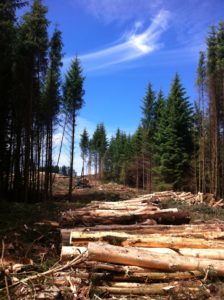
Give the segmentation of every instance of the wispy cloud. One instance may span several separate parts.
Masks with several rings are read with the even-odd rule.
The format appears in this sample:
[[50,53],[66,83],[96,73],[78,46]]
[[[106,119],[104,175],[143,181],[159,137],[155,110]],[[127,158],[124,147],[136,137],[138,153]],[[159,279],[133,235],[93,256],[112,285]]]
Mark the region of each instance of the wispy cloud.
[[[161,10],[152,21],[150,25],[142,33],[138,33],[139,29],[143,26],[141,22],[136,22],[133,30],[123,36],[123,40],[116,44],[110,47],[102,49],[102,50],[79,56],[85,69],[89,71],[96,70],[133,60],[143,56],[149,54],[158,49],[163,45],[159,41],[162,34],[168,27],[168,22],[170,15],[169,11],[165,10]],[[71,59],[67,58],[65,62]]]

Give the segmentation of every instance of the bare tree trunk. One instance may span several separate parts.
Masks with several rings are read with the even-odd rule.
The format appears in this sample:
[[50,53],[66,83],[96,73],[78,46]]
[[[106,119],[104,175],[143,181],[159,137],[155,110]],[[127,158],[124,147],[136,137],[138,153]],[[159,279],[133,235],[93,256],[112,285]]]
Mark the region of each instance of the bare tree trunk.
[[73,173],[74,157],[74,150],[75,134],[75,113],[73,113],[72,118],[72,128],[71,145],[70,162],[70,172],[68,173],[70,173],[69,177],[70,175],[69,182],[69,199],[71,202],[72,198],[73,182]]

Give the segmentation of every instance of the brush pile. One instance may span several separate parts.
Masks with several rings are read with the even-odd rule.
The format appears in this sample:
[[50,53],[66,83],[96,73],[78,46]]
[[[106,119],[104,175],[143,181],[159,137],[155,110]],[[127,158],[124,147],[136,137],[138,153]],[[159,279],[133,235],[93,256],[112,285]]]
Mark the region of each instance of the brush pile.
[[61,229],[62,242],[61,261],[68,261],[85,254],[86,259],[75,267],[72,272],[73,280],[80,280],[82,286],[91,287],[91,294],[94,299],[105,298],[121,299],[128,295],[133,297],[144,296],[148,299],[160,294],[161,299],[174,299],[168,298],[175,294],[175,299],[206,299],[211,297],[212,288],[204,283],[208,277],[215,276],[224,277],[224,224],[211,224],[189,225],[190,218],[188,212],[180,212],[177,208],[161,209],[157,206],[160,202],[172,199],[194,203],[201,201],[200,197],[187,193],[164,192],[146,195],[133,199],[117,202],[92,202],[84,208],[67,212],[61,216],[61,224],[76,226],[70,229]]

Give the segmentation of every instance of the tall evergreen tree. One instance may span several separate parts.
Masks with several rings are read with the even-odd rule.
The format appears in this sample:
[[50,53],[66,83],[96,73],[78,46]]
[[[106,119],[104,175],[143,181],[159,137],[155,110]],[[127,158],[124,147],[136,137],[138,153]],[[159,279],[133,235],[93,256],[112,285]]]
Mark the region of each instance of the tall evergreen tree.
[[59,113],[61,97],[60,93],[61,79],[60,68],[62,65],[62,41],[61,32],[56,28],[50,42],[50,49],[49,58],[50,62],[48,67],[43,96],[42,110],[43,114],[43,124],[46,128],[46,134],[45,141],[46,139],[45,161],[45,191],[47,199],[52,193],[52,167],[53,163],[52,161],[53,143],[53,137],[54,125],[56,124],[58,113]]
[[209,118],[210,152],[210,192],[217,194],[218,192],[218,162],[219,158],[218,158],[219,128],[220,119],[219,108],[219,102],[217,84],[217,34],[216,29],[213,25],[209,34],[207,41],[207,53],[208,61],[207,65],[208,79],[209,106]]
[[0,194],[6,194],[8,190],[8,179],[10,171],[11,162],[12,156],[11,158],[10,148],[6,145],[8,145],[10,141],[9,137],[11,136],[10,128],[12,129],[11,123],[12,119],[12,104],[13,106],[15,92],[14,87],[14,82],[13,67],[15,55],[16,45],[16,35],[17,31],[16,20],[16,9],[22,7],[27,2],[20,0],[10,0],[6,1],[0,1],[0,55],[1,59],[0,70],[0,138]]
[[83,177],[85,173],[85,163],[87,159],[89,152],[89,136],[87,131],[86,128],[83,131],[82,135],[81,133],[80,145],[81,153],[81,157],[83,161],[82,172]]
[[205,144],[206,132],[205,123],[206,95],[206,84],[207,78],[206,74],[207,70],[205,57],[205,53],[204,52],[200,52],[200,54],[197,72],[197,79],[196,83],[198,88],[198,96],[199,94],[198,101],[198,125],[199,129],[198,138],[198,143],[199,147],[198,152],[198,190],[204,193],[206,192],[206,185],[205,164],[206,164],[205,157]]
[[74,155],[75,133],[76,119],[78,111],[81,109],[84,103],[83,97],[84,95],[83,82],[84,84],[84,78],[82,74],[82,70],[79,59],[76,57],[72,62],[70,68],[65,76],[64,93],[64,101],[65,109],[69,117],[68,118],[71,128],[71,142],[70,165],[70,170],[69,191],[69,195],[70,201],[72,197],[73,175]]
[[188,101],[185,91],[180,82],[180,78],[177,74],[174,79],[168,99],[166,107],[160,119],[156,136],[156,140],[157,160],[160,168],[158,168],[160,175],[164,182],[170,184],[171,187],[179,189],[183,188],[183,180],[188,169],[193,148],[192,135],[192,109]]
[[47,8],[43,5],[41,0],[34,0],[31,7],[31,11],[27,12],[23,17],[22,23],[19,29],[18,38],[18,53],[19,59],[17,64],[19,73],[21,90],[24,90],[23,101],[24,109],[26,113],[24,117],[24,142],[25,146],[24,157],[24,170],[23,174],[24,192],[24,200],[28,200],[28,192],[35,192],[39,195],[41,187],[40,168],[43,128],[41,124],[40,114],[41,108],[41,96],[47,68],[48,33],[48,28],[49,22],[46,17],[47,12]]
[[[144,163],[143,167],[144,177],[143,181],[145,181],[145,173],[147,172],[146,176],[147,178],[147,186],[149,191],[153,190],[152,189],[152,171],[154,163],[153,162],[153,146],[154,142],[155,120],[155,106],[156,96],[154,91],[153,90],[151,83],[149,83],[147,89],[146,95],[144,99],[143,100],[143,105],[142,110],[143,116],[141,121],[142,125],[142,129],[146,132],[141,134],[144,136],[144,143],[141,145],[145,144],[144,147],[144,151],[142,151],[142,159]],[[145,164],[147,161],[147,167]]]

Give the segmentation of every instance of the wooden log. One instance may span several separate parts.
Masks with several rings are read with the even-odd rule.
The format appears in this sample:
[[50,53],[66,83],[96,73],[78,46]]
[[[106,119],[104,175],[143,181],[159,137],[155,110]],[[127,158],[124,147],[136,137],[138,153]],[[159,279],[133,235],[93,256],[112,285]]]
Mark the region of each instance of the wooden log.
[[[166,283],[148,284],[141,284],[137,283],[135,284],[131,284],[128,282],[124,283],[110,283],[110,286],[102,286],[96,287],[97,294],[98,293],[118,294],[121,295],[168,295],[171,291],[172,293],[176,288],[183,289],[177,282]],[[184,292],[188,291],[190,293],[194,293],[199,291],[202,285],[199,281],[195,283],[190,283],[188,286],[184,287]]]
[[215,260],[188,257],[188,259],[183,256],[178,256],[167,254],[150,253],[147,251],[138,249],[108,245],[103,245],[100,243],[89,243],[88,247],[89,259],[90,260],[120,264],[124,264],[137,266],[161,270],[176,271],[192,271],[196,270],[201,271],[210,269],[220,276],[224,276],[224,262]]
[[80,232],[103,231],[112,231],[123,232],[131,234],[138,234],[139,232],[142,234],[150,234],[161,233],[164,235],[176,234],[176,236],[184,236],[215,239],[213,238],[222,238],[224,235],[224,226],[221,224],[213,224],[191,225],[147,225],[136,224],[132,225],[98,225],[94,227],[79,227],[68,229],[60,229],[61,234],[62,244],[65,245],[70,245],[70,236],[71,232],[76,232],[76,231]]
[[224,241],[214,240],[210,240],[191,238],[184,237],[166,236],[157,234],[147,235],[138,235],[130,234],[123,232],[113,232],[115,231],[107,232],[102,231],[98,232],[72,232],[70,238],[70,244],[77,246],[83,246],[87,245],[91,241],[102,241],[117,245],[134,247],[157,248],[172,248],[176,249],[183,248],[195,248],[210,249],[208,248],[217,249],[224,249]]
[[[168,248],[137,248],[148,251],[152,253],[169,254],[178,256],[179,255],[190,257],[204,258],[209,259],[220,260],[224,260],[224,250],[222,249],[190,249],[186,248],[175,250]],[[62,246],[61,255],[61,260],[67,260],[75,257],[82,253],[86,252],[87,251],[87,247]]]
[[156,206],[148,203],[127,204],[126,202],[126,204],[113,202],[113,204],[103,203],[98,204],[93,206],[86,207],[85,210],[96,209],[103,210],[107,209],[110,210],[128,210],[126,211],[134,210],[138,210],[140,206],[143,210],[145,208],[153,210],[158,210],[160,209]]
[[[139,283],[154,282],[160,281],[183,280],[190,280],[188,279],[194,280],[197,278],[201,278],[205,276],[205,274],[201,272],[197,271],[187,272],[175,272],[171,273],[165,272],[156,272],[154,271],[142,273],[138,272],[119,274],[114,274],[114,272],[92,272],[94,271],[88,272],[85,270],[81,271],[79,270],[68,275],[73,278],[77,278],[97,281],[98,282],[102,281],[102,280],[106,282],[110,281],[121,282],[135,282]],[[63,285],[63,282],[65,282],[67,274],[62,272],[52,279],[52,283],[60,285]]]
[[130,277],[131,278],[135,277],[138,278],[143,278],[151,280],[160,280],[183,279],[187,279],[189,278],[204,277],[205,273],[201,271],[179,272],[173,271],[164,271],[164,272],[153,269],[140,267],[136,266],[120,265],[102,262],[94,261],[85,261],[85,263],[78,264],[79,272],[84,273],[89,270],[91,274],[105,274],[109,274],[115,276],[119,280],[123,280],[122,278]]
[[[160,281],[181,280],[186,280],[190,279],[201,278],[205,276],[203,272],[198,271],[184,272],[174,272],[170,273],[166,272],[157,272],[153,271],[155,272],[144,272],[146,273],[133,272],[132,274],[116,275],[111,275],[111,273],[108,273],[108,276],[105,277],[107,278],[114,281],[131,281],[135,282]],[[97,274],[95,274],[94,277],[97,278]],[[101,278],[103,277],[102,275]]]
[[66,246],[62,246],[61,251],[61,260],[68,260],[72,258],[74,258],[80,255],[81,254],[86,252],[87,248],[85,247]]
[[65,220],[62,219],[62,223],[68,221],[73,225],[78,224],[86,224],[90,225],[101,224],[107,225],[112,224],[131,224],[141,222],[143,222],[150,219],[155,220],[157,223],[162,224],[177,224],[175,225],[185,224],[189,223],[190,219],[190,217],[189,213],[181,212],[163,212],[159,211],[152,214],[142,214],[138,215],[132,214],[124,216],[119,216],[115,215],[110,217],[94,217],[86,215],[79,217],[75,215],[70,218],[70,220],[65,218]]
[[122,211],[114,209],[112,210],[103,209],[93,210],[75,210],[74,213],[77,216],[75,217],[80,217],[88,215],[89,216],[93,218],[98,217],[103,217],[105,218],[110,217],[108,218],[116,216],[117,217],[123,217],[130,216],[131,213],[134,216],[142,215],[146,215],[147,214],[148,216],[160,214],[169,213],[178,213],[178,209],[177,208],[173,208],[160,210],[152,210],[151,208],[145,207],[147,208],[142,208],[129,212],[131,211],[126,210]]

